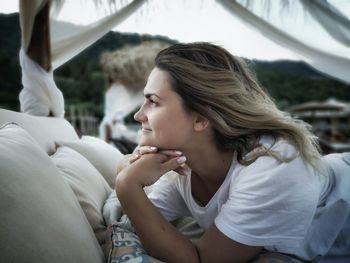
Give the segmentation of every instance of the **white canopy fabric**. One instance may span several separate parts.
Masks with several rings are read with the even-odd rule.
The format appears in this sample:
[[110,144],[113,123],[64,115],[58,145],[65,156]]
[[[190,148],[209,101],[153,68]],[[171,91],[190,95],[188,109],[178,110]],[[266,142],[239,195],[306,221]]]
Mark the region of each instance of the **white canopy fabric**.
[[243,22],[247,23],[268,38],[280,45],[288,48],[300,55],[302,59],[318,70],[345,82],[350,83],[350,22],[348,18],[325,0],[312,0],[286,1],[281,0],[269,1],[251,1],[219,0],[232,14],[240,18]]
[[322,1],[314,1],[316,0],[311,1],[303,0],[302,3],[305,8],[324,28],[332,37],[341,43],[350,48],[350,22],[348,18],[342,13],[328,2],[324,0]]
[[[34,115],[41,116],[47,116],[50,112],[56,117],[64,117],[64,99],[61,92],[56,86],[54,81],[52,72],[47,72],[25,54],[28,48],[32,33],[35,16],[45,5],[50,0],[36,0],[30,1],[24,0],[20,0],[20,15],[22,38],[21,52],[22,80],[23,88],[20,94],[21,111]],[[125,19],[144,3],[146,0],[133,0],[133,1],[117,11],[92,24],[83,26],[79,26],[57,21],[50,17],[50,28],[51,56],[53,69],[58,67],[79,53],[100,38]]]
[[63,118],[64,116],[64,100],[62,92],[57,87],[54,81],[52,71],[48,72],[28,57],[26,53],[21,48],[20,53],[20,63],[22,70],[22,80],[23,88],[20,93],[19,96],[21,107],[21,111],[36,116],[48,116],[51,112],[53,116]]
[[80,26],[51,19],[50,23],[51,33],[52,57],[53,69],[57,68],[102,37],[128,17],[134,13],[146,0],[133,0],[132,2],[121,9],[105,17],[98,21],[86,26]]
[[[305,61],[318,70],[345,82],[350,84],[350,27],[349,14],[344,13],[338,8],[339,0],[262,0],[258,1],[240,0],[217,0],[218,4],[222,5],[233,15],[239,18],[266,37],[298,54]],[[121,5],[117,12],[107,14],[99,21],[83,26],[55,20],[52,16],[50,19],[51,51],[53,68],[57,68],[91,44],[132,14],[138,9],[142,12],[142,16],[138,18],[142,24],[146,22],[150,7],[156,7],[158,1],[152,0],[134,0],[132,1],[120,1]],[[37,115],[45,115],[51,111],[55,116],[64,117],[64,106],[63,97],[55,86],[46,87],[32,82],[30,85],[23,83],[24,87],[20,97],[22,111]],[[35,16],[49,0],[20,0],[20,12],[22,35],[22,50],[27,50],[31,36]],[[232,42],[239,36],[239,32],[227,25],[219,30],[225,30],[227,34],[232,34]],[[44,78],[53,77],[50,71]],[[51,85],[54,81],[46,81],[46,85]],[[180,6],[183,1],[176,1]],[[203,6],[204,0],[198,2]],[[149,5],[142,5],[147,1]]]

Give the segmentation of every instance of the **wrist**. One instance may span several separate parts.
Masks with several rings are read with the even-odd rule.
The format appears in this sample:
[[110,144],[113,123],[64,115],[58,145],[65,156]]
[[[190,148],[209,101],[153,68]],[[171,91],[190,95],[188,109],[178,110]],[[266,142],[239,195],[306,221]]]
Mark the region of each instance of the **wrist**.
[[138,188],[143,189],[143,187],[141,183],[136,180],[138,178],[133,178],[136,177],[129,174],[127,174],[124,169],[123,171],[122,171],[118,174],[116,179],[115,186],[116,192],[119,198],[119,195],[124,195],[124,194],[128,195],[132,189]]

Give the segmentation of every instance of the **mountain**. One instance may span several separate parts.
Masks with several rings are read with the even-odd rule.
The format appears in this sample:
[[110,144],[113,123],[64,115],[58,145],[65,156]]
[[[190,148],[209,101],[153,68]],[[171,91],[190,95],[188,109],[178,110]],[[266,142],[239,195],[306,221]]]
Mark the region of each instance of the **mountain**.
[[[99,59],[102,52],[109,50],[115,50],[127,44],[137,44],[145,40],[155,39],[169,43],[177,42],[166,37],[158,36],[119,33],[115,32],[110,32],[101,39],[55,71],[55,81],[64,94],[66,106],[77,104],[84,105],[95,113],[96,117],[101,117],[103,113],[104,75],[99,64]],[[324,75],[316,71],[304,62],[289,61],[283,60],[270,62],[266,61],[253,60],[248,63],[255,71],[260,82],[274,99],[281,109],[286,109],[290,106],[312,100],[324,100],[330,97],[350,101],[350,86]],[[18,94],[21,88],[21,76],[18,58],[18,53],[20,46],[20,31],[18,14],[0,15],[0,63],[1,67],[0,76],[0,107],[15,110],[19,110]]]
[[303,61],[296,62],[280,60],[280,61],[269,62],[263,61],[256,61],[254,66],[260,83],[266,88],[269,93],[275,100],[278,106],[283,109],[286,109],[293,105],[295,105],[309,101],[322,101],[331,97],[346,101],[350,101],[350,86],[315,70]]

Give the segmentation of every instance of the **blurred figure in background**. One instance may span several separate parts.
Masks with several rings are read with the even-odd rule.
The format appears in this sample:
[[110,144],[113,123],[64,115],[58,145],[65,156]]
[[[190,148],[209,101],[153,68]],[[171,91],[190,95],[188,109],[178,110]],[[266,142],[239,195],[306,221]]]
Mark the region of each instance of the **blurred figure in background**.
[[[133,112],[142,104],[143,98],[143,90],[148,76],[154,66],[154,58],[158,52],[169,45],[156,41],[146,41],[136,46],[127,46],[113,52],[106,52],[101,55],[101,64],[103,69],[106,74],[106,86],[104,112],[104,117],[99,126],[99,137],[107,142],[115,145],[123,154],[131,153],[138,143],[139,133],[138,135],[139,125],[128,120],[133,120]],[[131,114],[131,118],[127,117]]]

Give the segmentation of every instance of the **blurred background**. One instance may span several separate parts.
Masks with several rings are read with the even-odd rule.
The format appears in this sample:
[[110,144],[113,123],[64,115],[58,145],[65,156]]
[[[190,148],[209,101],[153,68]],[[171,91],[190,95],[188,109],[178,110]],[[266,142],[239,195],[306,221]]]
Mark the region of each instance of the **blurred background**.
[[[266,36],[238,17],[233,16],[225,5],[212,1],[148,1],[132,15],[89,47],[54,71],[54,79],[65,98],[65,118],[70,121],[80,135],[91,135],[100,137],[119,148],[124,153],[131,152],[138,142],[140,125],[133,120],[133,115],[142,103],[142,91],[149,72],[153,66],[153,59],[157,52],[168,45],[178,42],[209,41],[223,46],[236,55],[243,57],[256,72],[259,81],[273,98],[279,108],[311,124],[314,131],[319,137],[324,153],[350,151],[350,88],[349,81],[321,70],[311,59]],[[0,1],[0,108],[20,111],[18,95],[22,89],[20,68],[18,54],[21,43],[21,35],[17,1]],[[299,10],[305,6],[289,3],[298,1],[282,1],[242,1],[247,8],[255,2],[260,4],[250,9],[259,8],[264,10],[271,23],[280,23],[291,34],[297,31],[299,40],[314,42],[338,56],[344,51],[349,57],[349,44],[341,47],[322,36],[330,34],[322,30],[317,34],[305,10]],[[84,25],[98,20],[119,8],[118,1],[110,1],[104,4],[100,1],[63,1],[57,16],[58,20],[80,25]],[[350,1],[328,1],[336,7],[349,25]],[[272,4],[277,2],[281,4],[275,8]]]

